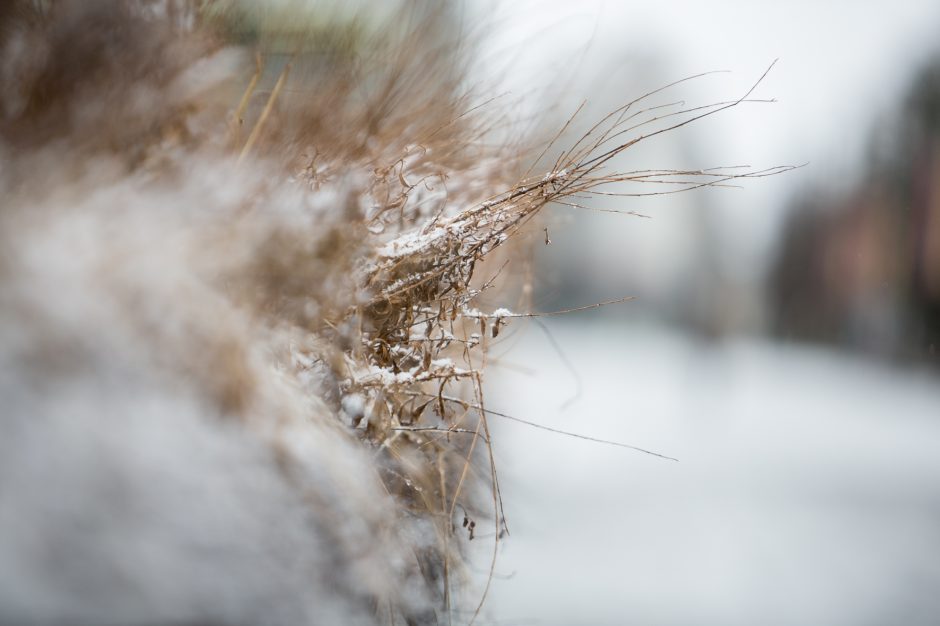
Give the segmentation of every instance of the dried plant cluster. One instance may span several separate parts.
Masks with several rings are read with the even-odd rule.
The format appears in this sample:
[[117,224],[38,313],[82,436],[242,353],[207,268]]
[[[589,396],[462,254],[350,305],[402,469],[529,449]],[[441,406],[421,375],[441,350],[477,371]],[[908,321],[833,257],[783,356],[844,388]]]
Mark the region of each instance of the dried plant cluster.
[[[158,1],[100,2],[17,0],[1,8],[3,207],[0,211],[0,325],[7,438],[3,484],[4,540],[35,543],[0,545],[0,588],[20,590],[16,599],[0,590],[0,621],[137,621],[149,623],[434,623],[477,618],[486,589],[465,606],[463,548],[488,518],[494,547],[507,531],[483,390],[487,346],[510,319],[536,314],[482,307],[480,295],[496,287],[513,253],[498,254],[549,202],[574,206],[617,183],[649,183],[668,188],[619,195],[675,192],[784,170],[609,171],[610,160],[636,143],[749,100],[752,90],[734,101],[695,108],[655,104],[656,91],[613,111],[567,150],[555,147],[563,131],[537,155],[510,141],[496,104],[485,104],[464,83],[468,52],[451,9],[406,1],[377,22],[336,5]],[[190,555],[177,544],[208,545],[207,578],[217,578],[230,559],[228,593],[166,560],[125,562],[147,539],[185,565]],[[203,479],[234,495],[228,524],[255,530],[233,531],[196,497],[177,495]],[[69,594],[77,573],[37,564],[70,559],[70,550],[46,553],[54,543],[86,545],[87,596]],[[121,476],[115,493],[136,506],[160,511],[141,521],[97,489],[102,476]],[[76,519],[127,541],[112,546],[79,531]],[[172,506],[192,507],[181,527],[160,525]],[[260,562],[277,582],[269,584],[236,572]],[[73,438],[54,436],[78,420],[83,426]],[[118,433],[123,452],[114,452],[108,433]],[[233,445],[230,455],[215,450],[222,439]],[[8,586],[17,566],[28,573]],[[58,515],[45,515],[60,495]]]

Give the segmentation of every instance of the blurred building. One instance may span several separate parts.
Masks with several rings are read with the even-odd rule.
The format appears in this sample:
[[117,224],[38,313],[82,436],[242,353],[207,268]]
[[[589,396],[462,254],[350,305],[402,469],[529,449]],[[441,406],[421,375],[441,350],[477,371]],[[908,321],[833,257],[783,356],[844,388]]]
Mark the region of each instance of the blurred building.
[[876,355],[907,360],[923,360],[940,366],[940,169],[940,56],[921,71],[904,97],[893,120],[879,127],[872,137],[871,159],[865,176],[855,188],[834,197],[826,195],[824,187],[798,201],[787,224],[769,284],[773,332],[782,338],[814,341],[859,349]]

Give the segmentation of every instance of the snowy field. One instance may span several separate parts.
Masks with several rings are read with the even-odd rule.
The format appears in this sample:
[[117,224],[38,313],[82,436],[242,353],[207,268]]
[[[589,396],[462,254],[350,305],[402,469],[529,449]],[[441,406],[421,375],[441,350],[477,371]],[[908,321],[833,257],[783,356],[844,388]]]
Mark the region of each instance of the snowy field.
[[577,392],[577,382],[538,326],[522,327],[496,351],[505,368],[489,377],[488,403],[492,409],[551,426],[641,446],[681,459],[678,463],[627,450],[555,435],[494,417],[495,438],[511,537],[503,544],[484,623],[565,625],[750,624],[936,624],[940,615],[940,384],[923,372],[899,370],[820,350],[755,342],[708,344],[649,328],[631,330],[603,324],[581,325],[567,321],[551,325],[552,332],[583,383],[579,399],[561,408]]

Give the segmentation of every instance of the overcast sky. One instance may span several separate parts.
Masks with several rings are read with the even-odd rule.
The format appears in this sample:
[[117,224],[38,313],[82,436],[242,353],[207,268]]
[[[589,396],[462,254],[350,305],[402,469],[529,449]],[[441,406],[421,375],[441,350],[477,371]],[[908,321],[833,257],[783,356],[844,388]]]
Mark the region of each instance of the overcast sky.
[[[740,108],[681,131],[700,166],[743,164],[762,166],[809,163],[803,170],[773,179],[748,182],[747,189],[707,196],[708,210],[721,229],[735,234],[727,248],[741,267],[761,269],[774,243],[786,199],[820,181],[834,189],[848,184],[864,162],[873,123],[884,120],[919,66],[937,48],[940,2],[926,0],[808,1],[768,2],[737,0],[635,2],[608,0],[506,0],[494,3],[480,0],[493,24],[493,38],[481,58],[491,75],[503,75],[501,87],[525,98],[523,106],[538,112],[556,100],[558,96],[532,97],[532,90],[562,91],[560,110],[571,110],[584,96],[604,107],[629,100],[646,90],[685,76],[711,70],[731,71],[684,87],[677,96],[696,103],[732,98],[742,92],[776,59],[780,60],[756,95],[779,100],[776,104]],[[637,244],[679,249],[687,242],[667,215],[645,233]],[[634,223],[624,227],[635,232]]]

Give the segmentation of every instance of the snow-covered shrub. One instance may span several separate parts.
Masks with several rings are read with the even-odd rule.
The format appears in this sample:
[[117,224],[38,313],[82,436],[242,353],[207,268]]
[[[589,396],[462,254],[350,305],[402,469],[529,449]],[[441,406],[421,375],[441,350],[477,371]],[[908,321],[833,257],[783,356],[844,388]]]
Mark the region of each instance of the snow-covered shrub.
[[[500,114],[464,86],[466,57],[454,43],[457,19],[447,7],[410,1],[372,20],[310,4],[190,1],[9,0],[0,7],[0,573],[0,623],[307,624],[437,623],[452,610],[467,578],[460,552],[480,520],[490,519],[496,543],[506,530],[481,385],[486,346],[515,313],[481,311],[479,295],[497,284],[500,266],[490,258],[548,203],[586,194],[609,182],[674,180],[690,187],[755,174],[655,170],[618,175],[602,169],[611,157],[649,135],[647,123],[665,119],[638,101],[614,112],[573,147],[530,160],[558,157],[540,173],[524,172],[518,146],[492,147],[489,131]],[[676,110],[675,126],[718,109]],[[481,589],[465,612],[479,611]]]

